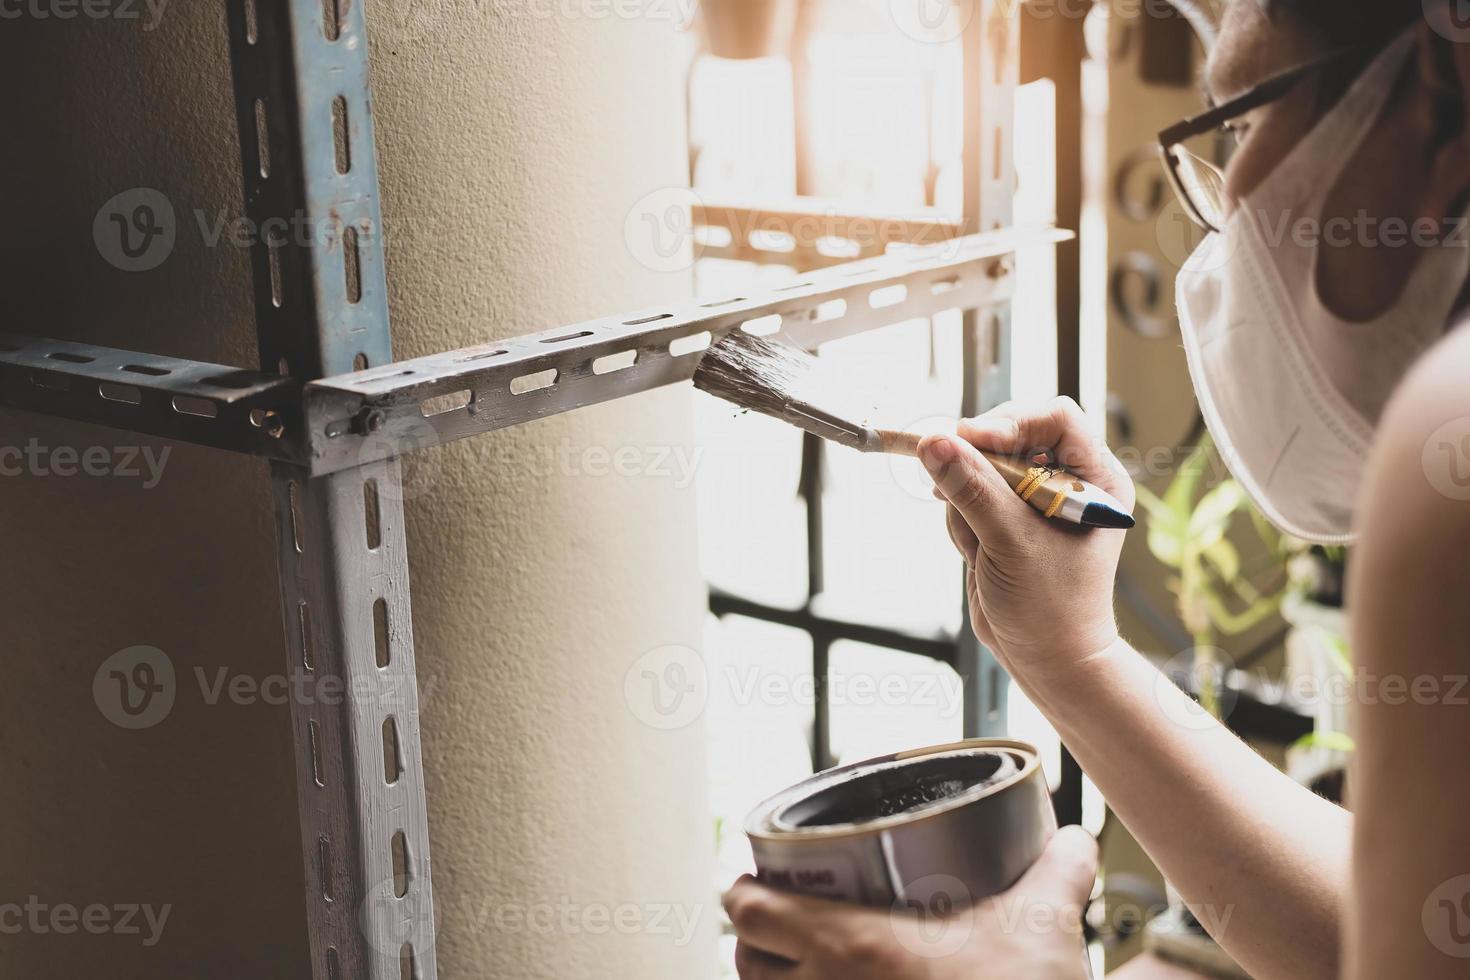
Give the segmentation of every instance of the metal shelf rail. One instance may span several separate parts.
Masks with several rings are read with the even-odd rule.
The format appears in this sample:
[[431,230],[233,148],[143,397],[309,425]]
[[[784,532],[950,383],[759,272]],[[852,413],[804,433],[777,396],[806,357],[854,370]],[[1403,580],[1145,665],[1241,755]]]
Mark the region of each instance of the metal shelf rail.
[[[965,159],[968,194],[963,227],[944,229],[930,246],[893,254],[865,244],[865,258],[815,271],[791,285],[722,300],[638,311],[404,362],[392,360],[363,5],[299,0],[228,0],[229,24],[247,213],[257,226],[328,228],[322,242],[267,236],[252,251],[260,367],[256,370],[0,333],[0,405],[257,456],[271,465],[283,618],[292,682],[306,693],[291,706],[312,972],[316,980],[435,980],[434,920],[407,559],[398,459],[408,452],[688,379],[701,349],[734,329],[780,329],[805,345],[951,310],[964,310],[966,359],[980,365],[967,388],[965,409],[975,412],[1007,397],[1010,291],[1011,97],[1016,71],[1016,6],[1001,0],[977,0],[965,30],[966,88],[980,100],[967,115]],[[984,688],[966,729],[992,729],[983,705],[1000,705],[998,669],[971,637],[955,654],[963,675]],[[739,219],[760,228],[757,209]]]

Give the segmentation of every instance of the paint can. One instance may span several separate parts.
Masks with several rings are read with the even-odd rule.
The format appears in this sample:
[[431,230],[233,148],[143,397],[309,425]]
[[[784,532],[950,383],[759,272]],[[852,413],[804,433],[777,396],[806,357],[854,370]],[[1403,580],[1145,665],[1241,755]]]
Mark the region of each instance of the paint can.
[[1007,890],[1039,858],[1057,826],[1038,752],[1027,743],[1005,739],[974,739],[881,757],[819,773],[766,800],[751,813],[746,824],[760,880],[776,888],[818,897],[880,907],[956,908]]

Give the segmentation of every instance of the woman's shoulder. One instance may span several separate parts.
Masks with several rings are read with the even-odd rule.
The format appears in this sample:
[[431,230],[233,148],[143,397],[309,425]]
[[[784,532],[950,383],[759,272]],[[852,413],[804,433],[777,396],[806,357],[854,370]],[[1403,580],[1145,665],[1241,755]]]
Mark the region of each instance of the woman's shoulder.
[[1395,393],[1380,422],[1357,509],[1359,541],[1354,551],[1354,589],[1358,598],[1373,603],[1369,596],[1417,607],[1445,604],[1438,612],[1457,617],[1470,607],[1470,324],[1453,330],[1419,361]]
[[[1407,484],[1420,483],[1420,503],[1432,503],[1431,497],[1460,504],[1470,504],[1470,319],[1451,331],[1419,360],[1396,391],[1379,424],[1372,468],[1390,467],[1390,476]],[[1419,474],[1406,473],[1398,468],[1411,457],[1417,457]],[[1451,509],[1470,516],[1470,507],[1462,506]]]

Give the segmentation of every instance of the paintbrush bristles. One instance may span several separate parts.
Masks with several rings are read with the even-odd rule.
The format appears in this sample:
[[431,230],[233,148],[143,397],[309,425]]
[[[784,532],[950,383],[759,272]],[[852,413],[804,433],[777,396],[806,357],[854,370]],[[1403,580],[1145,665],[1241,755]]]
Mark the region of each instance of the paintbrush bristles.
[[815,367],[815,357],[788,343],[769,340],[737,329],[708,350],[703,356],[693,378],[696,387],[749,410],[786,420],[786,410]]
[[815,356],[782,340],[762,338],[736,329],[705,353],[693,379],[697,387],[725,400],[795,426],[821,437],[861,451],[879,451],[878,437],[871,429],[833,408],[830,398],[814,397],[813,392],[822,386]]

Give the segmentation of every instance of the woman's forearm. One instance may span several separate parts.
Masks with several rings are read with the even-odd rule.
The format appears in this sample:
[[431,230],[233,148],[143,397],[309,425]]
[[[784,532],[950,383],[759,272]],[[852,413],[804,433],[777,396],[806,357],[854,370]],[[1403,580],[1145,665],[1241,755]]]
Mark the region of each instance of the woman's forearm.
[[1049,719],[1113,809],[1184,898],[1204,926],[1243,967],[1260,979],[1337,978],[1339,915],[1346,902],[1352,819],[1345,811],[1290,780],[1203,711],[1142,656],[1121,641],[1060,676],[1043,680],[1018,673],[1016,680]]

